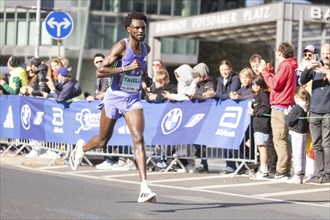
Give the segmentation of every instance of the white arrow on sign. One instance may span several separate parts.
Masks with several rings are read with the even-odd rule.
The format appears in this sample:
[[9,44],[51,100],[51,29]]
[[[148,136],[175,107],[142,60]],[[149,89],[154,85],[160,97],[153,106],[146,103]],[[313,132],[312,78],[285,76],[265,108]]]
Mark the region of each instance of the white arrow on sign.
[[51,28],[55,28],[56,25],[57,29],[57,37],[60,37],[61,36],[60,32],[61,34],[61,27],[62,25],[64,29],[68,28],[71,24],[71,23],[67,18],[63,18],[64,21],[63,21],[59,23],[53,20],[55,19],[53,16],[52,19],[51,17],[47,23]]

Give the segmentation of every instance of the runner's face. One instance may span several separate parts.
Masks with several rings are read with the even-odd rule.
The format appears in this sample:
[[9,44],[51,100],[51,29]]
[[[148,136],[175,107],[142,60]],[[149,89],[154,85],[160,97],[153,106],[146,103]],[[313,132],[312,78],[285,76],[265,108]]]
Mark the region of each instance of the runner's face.
[[130,26],[127,29],[128,32],[132,38],[136,41],[141,42],[145,39],[145,35],[146,23],[142,20],[133,19]]

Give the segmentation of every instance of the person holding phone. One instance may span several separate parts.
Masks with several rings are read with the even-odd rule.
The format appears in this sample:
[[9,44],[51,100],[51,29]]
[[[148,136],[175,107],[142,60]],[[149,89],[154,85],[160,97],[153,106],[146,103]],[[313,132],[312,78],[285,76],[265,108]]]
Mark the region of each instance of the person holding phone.
[[311,60],[301,74],[300,82],[304,84],[312,80],[312,94],[311,98],[309,127],[314,150],[314,152],[318,169],[316,177],[315,177],[308,181],[311,183],[318,184],[330,183],[330,97],[330,83],[329,79],[330,71],[330,44],[326,43],[321,48],[321,59],[319,62],[315,60]]

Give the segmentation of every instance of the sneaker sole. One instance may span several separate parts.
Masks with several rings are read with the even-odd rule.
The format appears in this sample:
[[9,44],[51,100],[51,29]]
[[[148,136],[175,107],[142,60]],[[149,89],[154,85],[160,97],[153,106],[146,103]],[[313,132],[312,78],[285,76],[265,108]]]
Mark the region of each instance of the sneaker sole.
[[156,198],[156,194],[155,193],[151,193],[148,197],[144,198],[142,199],[144,200],[140,200],[140,198],[138,199],[138,203],[143,203],[147,202],[152,203],[156,203],[157,199]]
[[71,153],[69,159],[69,163],[72,170],[76,171],[78,168],[75,164],[75,159],[76,149],[74,149]]

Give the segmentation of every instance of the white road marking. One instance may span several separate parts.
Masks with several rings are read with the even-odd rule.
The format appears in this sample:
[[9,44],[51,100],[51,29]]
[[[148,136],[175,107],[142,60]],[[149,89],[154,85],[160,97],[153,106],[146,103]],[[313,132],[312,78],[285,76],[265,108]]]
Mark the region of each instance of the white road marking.
[[319,192],[330,191],[330,188],[319,188],[317,189],[313,189],[299,190],[280,192],[272,193],[256,194],[255,194],[251,196],[262,197],[272,197],[288,195],[301,194],[312,193]]
[[238,187],[245,187],[249,186],[264,185],[278,184],[278,182],[262,181],[264,182],[257,182],[245,183],[235,184],[237,183],[233,184],[221,185],[213,185],[205,186],[193,187],[191,188],[198,189],[214,189],[221,188]]

